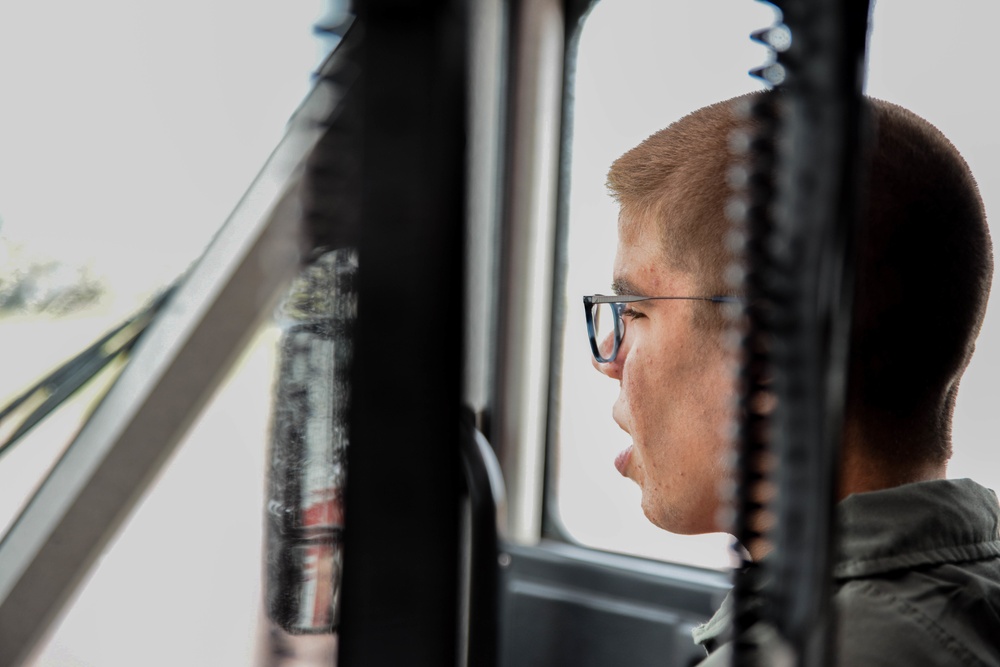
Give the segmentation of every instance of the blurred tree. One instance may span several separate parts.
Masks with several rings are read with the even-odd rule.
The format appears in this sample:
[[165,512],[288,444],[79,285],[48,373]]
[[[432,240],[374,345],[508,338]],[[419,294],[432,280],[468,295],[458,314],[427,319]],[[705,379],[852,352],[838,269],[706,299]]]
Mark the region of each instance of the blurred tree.
[[0,234],[0,317],[19,314],[38,314],[43,313],[59,316],[66,315],[83,309],[97,302],[108,291],[105,283],[87,266],[71,266],[53,259],[43,259],[31,254],[21,245]]

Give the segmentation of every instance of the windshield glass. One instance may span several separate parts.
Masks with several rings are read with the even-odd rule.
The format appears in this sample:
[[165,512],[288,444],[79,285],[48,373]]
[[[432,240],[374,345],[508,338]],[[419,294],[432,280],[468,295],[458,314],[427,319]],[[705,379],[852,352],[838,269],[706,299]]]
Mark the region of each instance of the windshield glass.
[[[320,0],[291,3],[225,0],[213,2],[131,3],[113,0],[80,3],[60,1],[0,4],[0,89],[4,90],[0,129],[0,355],[0,406],[9,403],[15,396],[145,306],[193,263],[225,220],[283,134],[286,122],[311,86],[311,73],[328,47],[311,35],[324,3]],[[100,386],[80,397],[4,456],[0,470],[0,533],[56,455],[63,448],[100,392]],[[0,439],[10,434],[0,427]]]

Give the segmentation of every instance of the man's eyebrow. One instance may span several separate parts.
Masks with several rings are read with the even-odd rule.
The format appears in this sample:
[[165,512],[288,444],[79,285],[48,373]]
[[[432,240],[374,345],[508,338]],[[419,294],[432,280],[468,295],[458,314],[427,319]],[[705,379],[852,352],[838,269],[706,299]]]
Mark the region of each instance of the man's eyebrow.
[[635,285],[626,278],[618,277],[613,280],[612,285],[612,290],[615,295],[624,296],[643,296],[642,291],[638,289]]

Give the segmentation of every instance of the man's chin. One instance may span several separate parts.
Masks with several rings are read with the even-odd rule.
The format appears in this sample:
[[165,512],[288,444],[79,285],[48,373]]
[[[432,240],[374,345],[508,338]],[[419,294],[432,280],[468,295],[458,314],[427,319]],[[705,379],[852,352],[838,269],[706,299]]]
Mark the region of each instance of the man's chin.
[[684,534],[679,528],[678,524],[643,506],[643,511],[646,517],[652,524],[658,528],[674,534]]
[[665,531],[679,535],[698,535],[721,532],[721,529],[712,522],[698,520],[679,511],[675,508],[647,503],[644,495],[642,505],[642,509],[646,517],[652,524]]

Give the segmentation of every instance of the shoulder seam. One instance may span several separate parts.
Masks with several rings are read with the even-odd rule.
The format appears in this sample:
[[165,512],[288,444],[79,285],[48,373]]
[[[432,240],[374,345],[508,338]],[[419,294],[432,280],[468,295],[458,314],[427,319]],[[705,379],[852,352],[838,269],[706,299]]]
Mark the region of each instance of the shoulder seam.
[[989,541],[971,542],[910,553],[903,557],[899,555],[892,555],[850,559],[836,564],[834,568],[834,578],[840,580],[847,580],[882,574],[897,570],[957,563],[974,562],[1000,557],[1000,540]]

